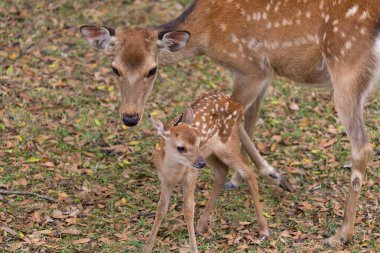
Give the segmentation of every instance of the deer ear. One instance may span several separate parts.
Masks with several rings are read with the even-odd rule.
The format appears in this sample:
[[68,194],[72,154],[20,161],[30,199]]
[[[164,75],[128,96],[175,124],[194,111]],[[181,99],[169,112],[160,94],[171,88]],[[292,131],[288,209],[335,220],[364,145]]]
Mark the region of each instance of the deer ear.
[[182,117],[182,121],[183,123],[191,125],[194,117],[193,115],[193,111],[191,107],[190,106],[186,106],[186,107],[183,113]]
[[176,52],[184,48],[190,39],[191,33],[187,31],[163,31],[158,34],[158,42],[159,48],[164,49],[171,52]]
[[163,136],[168,137],[170,134],[170,132],[165,130],[164,125],[161,121],[153,116],[150,117],[150,118],[153,126],[157,132],[158,137],[159,136]]
[[112,28],[105,27],[93,25],[86,25],[80,27],[80,31],[84,38],[94,47],[98,49],[106,49],[113,48],[115,44],[115,30]]

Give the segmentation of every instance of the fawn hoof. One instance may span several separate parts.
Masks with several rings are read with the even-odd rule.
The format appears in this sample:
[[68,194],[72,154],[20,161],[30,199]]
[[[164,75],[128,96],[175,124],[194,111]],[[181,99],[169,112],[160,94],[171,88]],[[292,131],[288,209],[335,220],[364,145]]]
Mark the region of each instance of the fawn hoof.
[[230,182],[226,182],[224,186],[225,189],[236,189],[240,186],[236,186],[233,182],[229,181]]
[[282,174],[281,173],[280,183],[279,187],[280,186],[284,191],[293,192],[293,187],[286,175]]

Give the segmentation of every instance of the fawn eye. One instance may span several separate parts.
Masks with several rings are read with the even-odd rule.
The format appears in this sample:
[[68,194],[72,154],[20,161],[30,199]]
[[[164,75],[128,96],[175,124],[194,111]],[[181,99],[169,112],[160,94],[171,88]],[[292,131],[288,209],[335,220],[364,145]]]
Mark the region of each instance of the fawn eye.
[[120,73],[119,72],[115,67],[111,66],[112,69],[114,74],[118,76],[120,76]]
[[178,146],[177,149],[180,153],[182,153],[186,151],[185,147],[181,146]]
[[149,78],[156,74],[157,70],[157,67],[152,68],[149,72],[148,71],[147,78]]

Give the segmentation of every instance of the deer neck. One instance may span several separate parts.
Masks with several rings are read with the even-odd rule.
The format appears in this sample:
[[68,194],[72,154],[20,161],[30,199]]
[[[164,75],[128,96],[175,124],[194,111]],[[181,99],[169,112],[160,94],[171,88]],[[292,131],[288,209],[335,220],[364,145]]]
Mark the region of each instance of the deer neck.
[[209,22],[207,22],[207,14],[205,14],[201,11],[197,11],[202,8],[201,4],[199,0],[194,0],[192,4],[177,18],[165,24],[154,27],[152,28],[159,32],[164,31],[182,30],[189,31],[191,34],[190,40],[184,49],[176,52],[172,52],[161,50],[158,55],[158,60],[161,65],[169,65],[191,57],[193,56],[202,54],[204,50],[207,46],[207,26]]

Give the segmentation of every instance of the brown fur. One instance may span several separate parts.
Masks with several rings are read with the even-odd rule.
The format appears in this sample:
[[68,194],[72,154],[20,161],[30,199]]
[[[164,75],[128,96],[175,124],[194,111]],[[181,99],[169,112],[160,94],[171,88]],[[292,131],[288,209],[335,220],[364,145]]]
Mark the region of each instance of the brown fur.
[[[260,236],[268,237],[269,233],[267,222],[262,213],[262,208],[259,198],[257,177],[251,168],[247,160],[242,156],[240,148],[239,131],[246,131],[238,129],[243,115],[243,107],[225,95],[217,93],[204,94],[191,105],[193,116],[191,126],[182,122],[185,113],[188,113],[188,109],[171,123],[170,136],[162,137],[156,153],[155,160],[161,184],[161,194],[157,209],[157,215],[148,240],[143,252],[148,253],[152,251],[155,239],[160,225],[166,214],[168,202],[174,186],[182,182],[184,190],[184,214],[189,232],[191,252],[198,252],[196,244],[195,231],[193,226],[194,210],[194,192],[198,172],[193,168],[184,166],[175,159],[169,159],[173,157],[185,157],[189,162],[200,158],[197,152],[191,153],[192,148],[199,150],[200,154],[207,159],[208,165],[215,169],[215,182],[206,207],[201,216],[196,229],[197,233],[202,233],[207,225],[210,214],[215,205],[217,197],[227,175],[229,166],[239,173],[246,179],[253,198],[256,213],[259,227]],[[178,141],[182,145],[186,143],[186,152],[180,155],[176,151]],[[250,151],[256,152],[254,145],[250,142]],[[202,142],[194,142],[194,136]],[[227,134],[225,129],[229,129]]]
[[[357,203],[360,189],[364,182],[366,168],[371,152],[371,148],[365,128],[363,112],[365,98],[372,85],[380,81],[380,76],[376,71],[380,71],[380,7],[380,0],[322,0],[318,1],[310,0],[198,0],[175,21],[168,23],[166,28],[189,31],[192,35],[185,48],[177,52],[161,50],[156,46],[158,34],[164,35],[165,25],[147,29],[147,39],[153,42],[144,59],[163,65],[171,64],[195,55],[203,54],[208,56],[218,63],[228,68],[234,75],[233,98],[245,107],[245,127],[251,138],[261,102],[274,75],[280,75],[298,82],[313,84],[322,84],[330,86],[334,89],[334,98],[338,115],[345,128],[351,144],[353,162],[350,191],[348,195],[342,227],[327,241],[332,246],[350,241],[353,235]],[[151,86],[140,85],[129,88],[131,92],[124,92],[122,110],[132,114],[142,114]],[[269,175],[273,169],[256,151],[253,160],[262,174]],[[243,181],[239,173],[235,173],[230,183],[236,187]],[[146,67],[137,69],[135,73],[146,74]],[[143,38],[132,34],[131,39],[137,38],[142,44]],[[133,63],[120,61],[118,65],[123,66]],[[218,161],[214,161],[215,166],[223,167]]]
[[135,69],[139,68],[143,64],[145,60],[145,56],[149,53],[152,47],[153,42],[155,38],[155,34],[148,31],[148,30],[140,28],[133,28],[124,32],[118,31],[116,38],[116,51],[122,52],[120,56],[120,61],[126,63],[128,68]]

